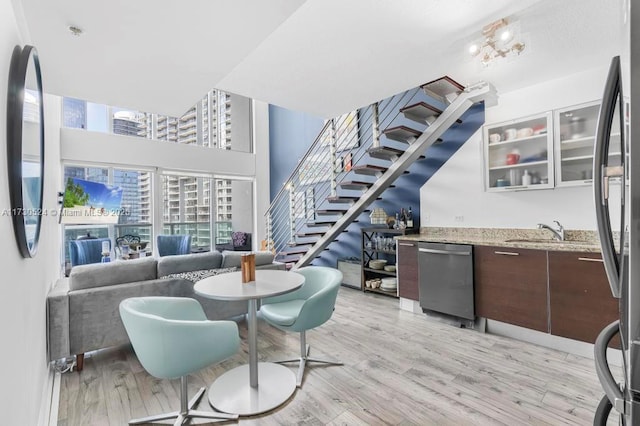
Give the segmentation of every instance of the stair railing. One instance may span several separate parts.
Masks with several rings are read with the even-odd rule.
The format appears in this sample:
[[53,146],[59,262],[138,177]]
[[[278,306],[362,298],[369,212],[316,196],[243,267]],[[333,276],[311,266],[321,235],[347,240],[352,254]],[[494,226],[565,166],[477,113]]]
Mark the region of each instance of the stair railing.
[[[305,244],[308,238],[295,236],[300,233],[314,231],[308,224],[318,217],[315,213],[318,207],[326,205],[325,199],[330,196],[336,196],[340,184],[350,178],[349,170],[367,156],[367,150],[373,146],[379,146],[380,129],[389,126],[400,114],[399,109],[416,99],[421,92],[421,88],[416,88],[358,110],[327,121],[307,151],[273,200],[265,215],[267,230],[267,248],[277,253],[284,252],[286,248]],[[340,159],[346,163],[340,165]]]

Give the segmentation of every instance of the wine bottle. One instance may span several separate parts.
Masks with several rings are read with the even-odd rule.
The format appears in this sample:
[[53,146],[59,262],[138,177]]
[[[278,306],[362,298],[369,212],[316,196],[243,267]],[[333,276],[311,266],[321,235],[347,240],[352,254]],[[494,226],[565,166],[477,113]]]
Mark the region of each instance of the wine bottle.
[[414,227],[412,211],[411,207],[410,205],[407,215],[406,220],[406,224],[407,228],[411,229]]
[[400,215],[400,229],[405,229],[407,225],[406,217],[406,213],[404,208],[401,208]]

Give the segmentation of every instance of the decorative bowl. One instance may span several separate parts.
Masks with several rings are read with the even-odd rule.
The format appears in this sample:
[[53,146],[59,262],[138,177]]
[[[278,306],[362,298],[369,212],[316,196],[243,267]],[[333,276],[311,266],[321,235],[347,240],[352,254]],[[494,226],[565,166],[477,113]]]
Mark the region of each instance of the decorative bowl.
[[387,260],[383,259],[374,259],[376,260],[371,260],[369,263],[369,267],[373,269],[380,270],[382,270],[386,264],[387,262]]
[[383,269],[388,272],[395,272],[396,270],[396,265],[385,265]]

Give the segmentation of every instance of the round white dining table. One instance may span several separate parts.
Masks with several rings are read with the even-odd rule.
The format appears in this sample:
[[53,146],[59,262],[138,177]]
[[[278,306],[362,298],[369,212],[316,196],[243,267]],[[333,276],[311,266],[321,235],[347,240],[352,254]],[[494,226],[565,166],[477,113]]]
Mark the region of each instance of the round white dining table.
[[267,412],[277,407],[289,399],[296,389],[296,377],[292,370],[279,364],[258,361],[257,346],[257,300],[285,294],[301,287],[305,281],[304,275],[293,272],[278,270],[256,270],[255,282],[241,283],[241,272],[228,273],[206,278],[197,282],[194,286],[195,293],[203,297],[220,300],[237,301],[248,300],[248,331],[249,363],[226,372],[216,379],[209,389],[208,396],[210,404],[216,409],[222,412],[248,416]]

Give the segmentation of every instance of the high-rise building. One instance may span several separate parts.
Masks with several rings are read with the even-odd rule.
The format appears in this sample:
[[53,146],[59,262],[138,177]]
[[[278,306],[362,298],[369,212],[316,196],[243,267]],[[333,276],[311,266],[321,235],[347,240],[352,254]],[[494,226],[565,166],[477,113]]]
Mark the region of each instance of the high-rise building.
[[64,97],[63,100],[63,126],[69,128],[74,128],[87,129],[87,101],[71,98]]
[[[114,170],[113,184],[122,188],[123,192],[122,202],[121,206],[123,211],[119,218],[119,224],[141,223],[140,206],[140,193],[141,189],[140,180],[140,172],[132,170]],[[139,113],[130,111],[119,111],[114,113],[112,118],[113,128],[113,133],[122,135],[137,136],[140,130],[140,125],[143,115]]]
[[216,231],[216,239],[221,243],[226,243],[230,242],[233,229],[232,222],[233,217],[232,212],[232,181],[224,179],[217,179],[215,188],[216,196],[215,202],[216,214],[216,222],[217,226]]
[[[188,144],[231,150],[231,95],[213,89],[179,119],[165,116],[147,115],[143,127],[145,134],[150,134],[152,138],[172,141],[177,143]],[[212,245],[210,228],[212,183],[211,179],[198,177],[166,175],[163,179],[165,233],[188,233],[192,235],[194,245],[203,247]],[[229,222],[228,231],[224,233],[223,238],[230,237],[230,215],[215,214],[216,224],[219,228]],[[225,194],[224,199],[215,198],[216,210],[219,203],[231,203],[231,194]],[[217,187],[221,186],[224,181],[230,189],[231,180],[217,180]],[[214,237],[221,237],[217,231]]]
[[205,95],[200,101],[179,118],[147,113],[139,116],[137,135],[152,139],[169,141],[177,143],[197,145],[231,150],[231,95],[222,91],[212,90]]
[[[212,237],[224,243],[230,240],[232,225],[232,180],[215,180],[215,199],[211,199],[214,193],[214,183],[212,179],[200,177],[167,175],[163,177],[164,213],[164,233],[187,233],[192,235],[194,246],[211,246]],[[118,134],[230,150],[231,146],[231,95],[222,91],[212,90],[182,116],[178,118],[155,114],[118,110],[111,116],[112,132]],[[123,188],[122,206],[126,213],[119,218],[119,226],[128,231],[149,234],[140,236],[148,241],[151,236],[149,227],[133,228],[137,224],[151,223],[153,215],[151,209],[152,194],[150,173],[130,170],[113,170],[113,184]],[[65,127],[87,128],[87,106],[85,102],[65,97],[64,102]],[[100,169],[66,167],[66,175],[107,183],[109,176],[87,176],[91,173],[100,173]],[[216,232],[211,231],[211,208],[215,209]]]
[[108,182],[108,169],[99,167],[85,167],[65,166],[64,178],[66,182],[68,178],[75,178],[80,179],[107,184]]
[[141,128],[141,124],[146,114],[130,111],[118,111],[113,114],[112,123],[113,121],[113,133],[122,135],[139,136]]
[[119,187],[123,190],[121,207],[123,211],[119,218],[118,223],[121,224],[130,224],[142,222],[141,218],[140,203],[140,192],[141,186],[140,177],[141,173],[133,170],[124,170],[116,169],[113,173],[113,185]]

